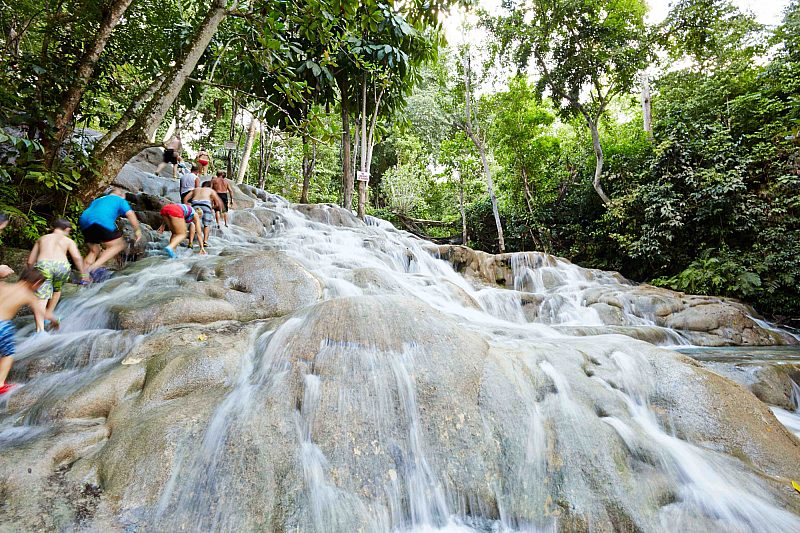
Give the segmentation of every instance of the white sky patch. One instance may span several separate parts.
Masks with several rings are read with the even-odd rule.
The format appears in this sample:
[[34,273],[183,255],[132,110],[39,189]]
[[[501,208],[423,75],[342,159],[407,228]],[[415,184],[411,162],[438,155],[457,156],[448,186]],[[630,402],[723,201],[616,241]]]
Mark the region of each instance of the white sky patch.
[[[454,10],[445,18],[443,25],[448,43],[452,46],[459,46],[466,42],[480,45],[486,41],[487,35],[484,30],[474,28],[477,24],[477,17],[473,14],[467,14],[463,9]],[[732,0],[733,4],[744,11],[748,11],[754,14],[758,22],[770,26],[776,26],[781,23],[784,11],[788,5],[790,0]],[[656,24],[664,20],[669,10],[671,2],[667,0],[646,0],[649,7],[647,22],[651,24]],[[500,12],[501,0],[479,0],[478,7],[491,13]],[[473,29],[466,29],[471,25]]]

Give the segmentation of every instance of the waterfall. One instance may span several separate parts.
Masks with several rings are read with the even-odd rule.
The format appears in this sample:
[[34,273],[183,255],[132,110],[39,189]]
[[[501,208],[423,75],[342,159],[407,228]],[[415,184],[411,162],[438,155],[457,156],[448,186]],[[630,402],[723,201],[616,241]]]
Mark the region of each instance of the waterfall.
[[[150,257],[99,286],[85,289],[61,304],[62,332],[26,338],[20,345],[14,375],[26,384],[3,400],[0,418],[0,458],[64,436],[82,436],[65,463],[75,480],[108,492],[86,524],[149,531],[246,531],[505,532],[575,530],[800,531],[800,519],[759,468],[726,450],[723,434],[716,448],[698,440],[690,430],[702,425],[706,411],[679,420],[680,401],[712,401],[696,397],[705,385],[699,371],[673,353],[629,337],[636,336],[669,346],[688,342],[685,333],[664,326],[659,311],[616,274],[586,270],[546,254],[519,254],[509,259],[507,289],[469,280],[432,252],[429,244],[374,218],[365,226],[337,208],[320,206],[312,213],[273,197],[249,211],[235,212],[234,225],[212,237],[209,257],[182,255],[177,262]],[[190,324],[153,314],[138,331],[117,330],[124,314],[164,297],[189,298],[198,293],[208,305],[243,305],[247,273],[224,275],[226,262],[269,250],[297,267],[286,287],[319,284],[319,301],[255,320]],[[242,349],[211,343],[217,336]],[[277,299],[290,293],[269,286]]]

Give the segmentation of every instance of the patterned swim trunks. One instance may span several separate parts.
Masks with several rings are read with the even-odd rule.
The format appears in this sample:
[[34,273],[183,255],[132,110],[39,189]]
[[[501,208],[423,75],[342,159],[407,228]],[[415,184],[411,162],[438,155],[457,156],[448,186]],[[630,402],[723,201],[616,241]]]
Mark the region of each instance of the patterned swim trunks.
[[15,353],[15,347],[14,338],[16,330],[12,322],[7,320],[5,321],[0,321],[0,357],[13,356]]
[[41,299],[49,299],[53,297],[54,292],[60,292],[64,283],[70,280],[71,267],[68,261],[43,260],[37,262],[33,267],[40,271],[45,279],[44,283],[35,291],[35,295]]

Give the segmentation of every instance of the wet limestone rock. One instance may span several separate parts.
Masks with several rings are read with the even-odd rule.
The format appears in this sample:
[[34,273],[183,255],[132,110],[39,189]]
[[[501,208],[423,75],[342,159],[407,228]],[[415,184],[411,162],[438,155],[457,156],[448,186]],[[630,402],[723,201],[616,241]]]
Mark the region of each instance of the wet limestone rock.
[[265,251],[250,254],[225,257],[216,265],[216,277],[224,282],[227,291],[224,297],[235,308],[239,320],[250,320],[284,315],[317,302],[322,297],[322,284],[298,262],[281,251]]
[[[643,319],[657,326],[675,329],[690,343],[707,346],[797,344],[799,340],[784,332],[766,328],[756,322],[758,315],[751,307],[731,299],[689,295],[645,284],[634,284],[616,273],[580,268],[561,258],[538,252],[526,252],[493,255],[462,246],[444,245],[426,245],[426,250],[435,256],[450,263],[459,272],[478,283],[496,284],[511,289],[548,296],[550,305],[558,305],[559,291],[568,286],[570,276],[586,280],[587,288],[581,291],[582,305],[594,309],[605,325],[620,328],[618,332],[631,332],[635,338],[642,338],[641,332],[629,326],[640,326]],[[583,334],[597,334],[601,329],[589,327]],[[542,313],[525,313],[541,321]],[[531,280],[531,270],[537,279]],[[593,286],[587,286],[592,281],[598,282]]]
[[296,210],[311,220],[334,226],[354,228],[366,226],[363,222],[350,212],[338,206],[331,204],[299,204],[294,206]]
[[225,320],[231,320],[237,318],[237,312],[233,305],[225,300],[209,297],[204,293],[202,288],[198,286],[194,291],[188,288],[146,294],[136,300],[113,306],[111,310],[116,317],[116,326],[120,328],[138,331],[149,331],[160,326],[182,323],[197,323],[202,324]]

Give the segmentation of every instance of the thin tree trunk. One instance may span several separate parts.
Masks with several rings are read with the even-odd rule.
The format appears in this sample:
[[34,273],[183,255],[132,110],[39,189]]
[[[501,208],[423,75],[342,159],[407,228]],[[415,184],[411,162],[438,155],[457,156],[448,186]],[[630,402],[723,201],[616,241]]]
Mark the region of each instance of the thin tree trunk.
[[467,133],[479,152],[486,180],[494,217],[497,229],[500,254],[505,252],[505,247],[503,231],[501,222],[490,169],[485,149],[485,144],[474,130],[472,125],[471,100],[471,76],[469,55],[467,54],[465,58],[465,104],[466,126]]
[[264,189],[265,187],[265,181],[266,177],[269,173],[269,169],[271,164],[272,152],[272,148],[274,141],[274,131],[270,127],[269,136],[269,142],[267,150],[265,166],[264,167],[264,172],[259,182],[259,188]]
[[604,156],[600,141],[599,133],[596,121],[592,120],[587,117],[587,123],[591,132],[596,161],[596,165],[593,182],[593,186],[595,190],[600,197],[604,204],[608,205],[610,201],[609,197],[605,194],[600,181],[602,174],[604,163]]
[[647,73],[645,71],[642,75],[642,96],[641,94],[643,111],[643,127],[649,140],[653,140],[652,117],[651,98],[649,80]]
[[461,218],[462,228],[462,243],[465,247],[468,243],[467,226],[466,218],[464,192],[464,179],[459,169],[458,173],[459,175],[459,210]]
[[[231,104],[231,115],[228,140],[231,142],[235,140],[236,128],[236,116],[238,112],[237,103],[235,99],[232,99]],[[233,149],[227,149],[226,173],[229,178],[233,178]]]
[[259,155],[258,178],[257,183],[259,188],[263,189],[264,179],[265,150],[264,125],[262,121],[260,124],[259,149]]
[[[367,138],[367,79],[365,74],[362,81],[361,102],[361,155],[361,172],[367,173],[368,136]],[[358,180],[358,217],[363,220],[365,216],[366,190],[366,181]]]
[[258,127],[258,119],[253,115],[248,129],[244,149],[237,176],[236,183],[243,183],[248,167],[253,144],[255,139],[256,131]]
[[93,158],[102,161],[100,173],[95,174],[79,196],[86,202],[110,184],[128,160],[150,144],[146,141],[158,127],[206,49],[221,23],[228,16],[227,0],[213,0],[204,20],[200,23],[191,43],[179,56],[152,96],[136,115],[134,123],[126,128],[113,127],[112,130],[123,129],[122,133],[113,138],[101,152],[93,150]]
[[524,187],[524,194],[529,213],[533,214],[532,196],[526,170],[525,170],[524,165],[521,169],[521,173],[523,181]]
[[96,65],[113,31],[130,5],[133,0],[114,0],[105,12],[93,42],[89,45],[75,68],[75,74],[76,78],[64,96],[56,113],[54,122],[55,132],[55,141],[50,147],[46,163],[48,168],[52,168],[59,151],[71,129],[72,120],[93,73]]
[[342,193],[343,191],[342,206],[349,211],[352,209],[352,200],[354,185],[353,175],[351,169],[351,144],[348,82],[343,77],[337,80],[341,95],[341,103],[342,137]]
[[302,148],[303,152],[302,165],[303,182],[300,203],[304,204],[308,203],[308,195],[310,184],[311,174],[311,170],[309,154],[309,137],[307,127],[304,127],[302,134]]

